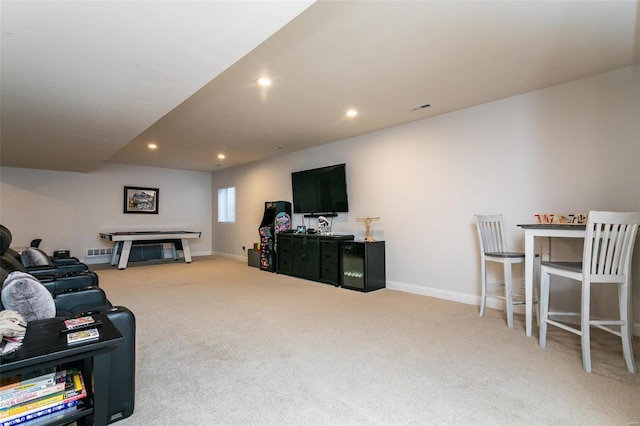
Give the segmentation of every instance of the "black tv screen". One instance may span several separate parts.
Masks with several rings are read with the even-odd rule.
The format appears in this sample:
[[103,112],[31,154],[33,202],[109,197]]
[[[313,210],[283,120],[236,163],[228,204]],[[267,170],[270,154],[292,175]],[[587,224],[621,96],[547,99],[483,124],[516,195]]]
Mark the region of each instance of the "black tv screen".
[[346,168],[344,163],[335,165],[292,173],[292,181],[294,213],[306,213],[310,214],[329,213],[348,212],[348,203],[346,179]]

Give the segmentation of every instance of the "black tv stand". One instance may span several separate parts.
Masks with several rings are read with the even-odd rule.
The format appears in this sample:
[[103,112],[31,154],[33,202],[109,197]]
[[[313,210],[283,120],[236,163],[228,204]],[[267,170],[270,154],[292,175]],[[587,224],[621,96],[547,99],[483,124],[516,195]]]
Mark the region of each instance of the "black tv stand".
[[342,270],[340,253],[344,242],[354,240],[354,235],[293,234],[288,233],[279,233],[277,237],[278,265],[277,273],[284,274],[337,286],[341,285],[341,276]]
[[302,215],[305,218],[317,218],[322,216],[327,217],[336,217],[339,215],[336,213],[310,213]]

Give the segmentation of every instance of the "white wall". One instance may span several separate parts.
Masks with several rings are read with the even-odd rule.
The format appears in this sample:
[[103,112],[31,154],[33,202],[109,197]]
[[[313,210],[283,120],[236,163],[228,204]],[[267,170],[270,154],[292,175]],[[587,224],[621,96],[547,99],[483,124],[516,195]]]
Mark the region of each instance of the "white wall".
[[[214,173],[214,188],[236,184],[238,215],[236,224],[219,224],[213,217],[214,252],[242,256],[242,246],[249,247],[258,240],[257,228],[263,213],[264,201],[292,200],[290,172],[338,163],[346,162],[350,210],[334,221],[333,232],[351,232],[361,239],[364,235],[364,224],[355,221],[357,217],[380,216],[382,221],[372,223],[373,237],[386,240],[387,288],[478,304],[479,286],[479,256],[473,214],[503,213],[513,249],[523,249],[523,232],[515,225],[532,222],[534,213],[576,213],[598,210],[640,211],[640,66],[635,66],[396,127],[259,162],[251,165]],[[634,297],[636,323],[640,323],[640,279],[636,279]],[[635,276],[640,276],[640,251],[638,247],[635,257]],[[580,256],[580,247],[568,248],[569,253]],[[301,215],[294,215],[294,226],[302,224]]]
[[[112,248],[112,243],[100,239],[99,232],[142,230],[190,230],[203,232],[200,240],[189,240],[193,256],[211,254],[212,178],[210,173],[196,172],[108,163],[96,170],[88,174],[3,167],[0,171],[0,222],[12,231],[14,246],[27,246],[33,238],[43,238],[41,248],[50,254],[57,249],[70,249],[72,254],[86,263],[107,263],[109,256],[86,258],[87,248]],[[135,186],[159,188],[159,214],[123,214],[123,186]]]
[[[387,287],[395,289],[477,304],[479,291],[478,249],[473,214],[501,212],[505,217],[510,241],[515,249],[523,249],[523,233],[515,224],[530,222],[536,212],[585,212],[591,209],[640,210],[640,65],[460,111],[220,172],[212,174],[108,163],[92,173],[85,174],[13,168],[0,168],[0,222],[12,230],[15,246],[25,246],[34,238],[43,238],[42,248],[49,252],[64,247],[89,264],[107,259],[85,259],[86,248],[111,247],[97,235],[102,231],[149,229],[185,229],[203,231],[201,240],[191,243],[194,256],[215,252],[245,258],[242,249],[258,241],[257,229],[263,214],[264,201],[291,200],[290,172],[337,163],[346,162],[351,212],[334,219],[334,232],[353,232],[358,239],[364,237],[364,224],[355,221],[357,217],[380,216],[382,221],[372,223],[373,237],[387,241]],[[160,188],[160,213],[156,215],[122,214],[123,188],[126,184]],[[237,185],[238,211],[236,224],[217,224],[217,187]],[[634,304],[636,324],[640,324],[640,279],[635,279]],[[635,249],[634,276],[640,276],[640,249]],[[560,250],[579,257],[579,248],[559,244]],[[300,215],[294,215],[294,225],[303,224]]]

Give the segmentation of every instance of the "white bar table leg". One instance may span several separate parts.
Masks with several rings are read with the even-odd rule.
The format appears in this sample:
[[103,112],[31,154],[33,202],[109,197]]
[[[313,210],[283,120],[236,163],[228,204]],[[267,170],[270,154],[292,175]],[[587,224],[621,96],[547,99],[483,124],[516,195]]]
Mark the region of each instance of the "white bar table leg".
[[186,263],[191,263],[192,261],[191,257],[189,244],[188,239],[184,238],[180,240],[182,241],[183,251]]
[[110,266],[114,266],[117,264],[118,260],[118,251],[120,247],[121,243],[122,242],[116,241],[118,242],[115,242],[112,254]]
[[526,336],[532,336],[532,317],[533,295],[533,279],[535,250],[533,230],[526,229],[525,232],[525,308]]
[[124,242],[123,246],[118,265],[118,269],[125,269],[127,266],[130,253],[132,245],[132,240],[127,240],[129,241],[124,241]]

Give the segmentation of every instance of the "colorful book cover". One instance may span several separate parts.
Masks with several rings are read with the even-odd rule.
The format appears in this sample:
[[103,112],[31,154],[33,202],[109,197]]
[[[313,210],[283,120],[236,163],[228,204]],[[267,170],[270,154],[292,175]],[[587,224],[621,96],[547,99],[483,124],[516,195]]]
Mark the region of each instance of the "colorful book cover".
[[93,329],[89,329],[73,332],[67,334],[67,344],[74,344],[87,341],[99,339],[99,331],[95,328],[91,328]]
[[24,403],[42,397],[65,390],[65,382],[60,382],[53,385],[27,392],[20,393],[14,397],[5,399],[0,401],[0,409],[9,407]]
[[78,400],[87,396],[86,389],[80,372],[76,370],[67,370],[67,376],[65,390],[12,407],[0,410],[0,421],[5,422],[19,417],[28,415],[41,410],[52,407],[61,403]]
[[[30,425],[34,425],[41,422],[35,422],[36,419],[40,419],[45,416],[65,410],[71,408],[76,407],[78,403],[78,400],[72,400],[74,401],[65,402],[57,404],[51,407],[45,408],[30,414],[19,416],[13,419],[5,421],[1,421],[0,426],[12,426],[25,423],[26,421]],[[49,421],[53,419],[48,418],[43,420]]]
[[20,376],[15,376],[9,379],[11,381],[0,388],[0,398],[10,397],[20,391],[27,391],[31,389],[35,389],[42,386],[49,386],[55,383],[56,372],[52,372],[43,375],[23,380],[21,380]]
[[28,401],[64,390],[67,376],[66,369],[55,374],[53,382],[52,384],[48,376],[47,380],[40,382],[40,384],[35,383],[30,386],[20,386],[16,391],[4,393],[0,396],[0,410],[9,407],[17,405]]
[[64,321],[64,323],[67,329],[72,329],[94,323],[95,321],[92,316],[83,316],[85,317],[74,318],[68,319]]

